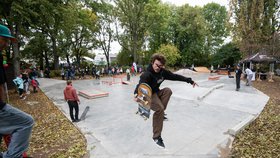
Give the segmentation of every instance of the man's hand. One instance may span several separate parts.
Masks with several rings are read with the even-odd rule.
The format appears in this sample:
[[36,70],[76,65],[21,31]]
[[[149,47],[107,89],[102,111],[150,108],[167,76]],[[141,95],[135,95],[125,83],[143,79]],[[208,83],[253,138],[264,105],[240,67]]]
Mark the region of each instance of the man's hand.
[[195,86],[200,86],[195,82],[194,81],[192,85],[194,89]]

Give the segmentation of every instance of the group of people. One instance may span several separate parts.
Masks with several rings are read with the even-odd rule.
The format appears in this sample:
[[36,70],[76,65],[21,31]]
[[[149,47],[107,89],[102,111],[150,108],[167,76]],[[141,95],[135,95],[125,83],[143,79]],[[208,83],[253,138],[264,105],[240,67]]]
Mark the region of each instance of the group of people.
[[30,78],[27,72],[23,72],[25,73],[22,73],[16,77],[13,81],[16,87],[19,94],[20,99],[24,99],[23,100],[26,98],[26,94],[30,94],[29,88],[30,86],[31,85],[33,89],[33,93],[36,93],[37,91],[37,90],[39,83],[36,79],[36,77],[32,76]]
[[[173,73],[165,68],[166,58],[160,54],[155,54],[151,57],[151,61],[146,71],[141,74],[139,82],[136,86],[134,93],[136,97],[138,92],[137,89],[142,82],[147,84],[152,88],[151,109],[154,110],[152,125],[153,127],[153,141],[160,147],[164,148],[165,146],[162,136],[163,124],[166,109],[170,98],[172,94],[172,90],[169,87],[161,88],[160,87],[164,80],[180,81],[188,83],[195,87],[199,85],[190,78],[177,74]],[[2,63],[0,65],[0,132],[0,136],[5,135],[11,135],[11,142],[6,152],[0,153],[0,158],[15,158],[20,157],[27,149],[29,144],[29,140],[34,122],[32,116],[15,108],[9,104],[5,103],[5,90],[4,85],[6,82],[6,74]],[[65,89],[64,90],[64,100],[68,102],[70,117],[73,122],[79,122],[79,108],[80,100],[74,87],[71,80],[67,80]],[[0,26],[0,52],[8,46],[10,41],[16,40],[10,33],[9,29],[1,24]],[[24,89],[24,83],[27,82],[21,74],[14,82],[18,87],[20,96],[22,96]],[[236,90],[240,90],[240,80],[242,72],[238,64],[236,71]],[[247,85],[251,85],[252,72],[248,67],[245,71],[248,79]],[[139,98],[134,97],[133,101],[139,102]],[[0,62],[3,63],[3,58],[1,54],[0,58]],[[138,69],[133,64],[134,71]],[[128,70],[126,73],[130,73]]]
[[[240,89],[240,83],[242,72],[242,71],[239,64],[238,64],[235,71],[236,81],[236,91],[239,91]],[[251,69],[248,67],[245,69],[246,86],[251,86],[252,84],[253,73]]]
[[85,76],[86,75],[90,75],[94,78],[96,79],[100,79],[101,76],[106,75],[118,75],[124,73],[123,68],[121,67],[116,66],[112,67],[100,67],[94,66],[90,69],[87,65],[85,68],[83,67],[70,66],[66,66],[62,65],[61,72],[61,76],[62,80],[75,80],[77,75],[79,79],[83,79]]

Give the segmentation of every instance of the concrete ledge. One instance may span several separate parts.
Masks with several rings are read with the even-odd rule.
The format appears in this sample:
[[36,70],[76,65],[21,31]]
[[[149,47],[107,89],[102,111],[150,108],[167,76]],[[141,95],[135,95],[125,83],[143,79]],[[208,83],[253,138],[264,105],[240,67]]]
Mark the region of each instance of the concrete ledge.
[[219,80],[220,78],[220,76],[210,76],[209,75],[208,80]]
[[216,89],[222,88],[224,85],[225,84],[220,84],[216,85],[212,87],[206,92],[202,94],[202,95],[197,97],[197,98],[200,102],[202,100]]
[[253,115],[251,115],[249,116],[238,124],[232,128],[227,130],[229,131],[228,132],[229,134],[234,136],[238,133],[253,121],[255,120],[257,116]]
[[88,99],[93,99],[102,97],[106,97],[110,94],[108,92],[104,92],[99,90],[92,89],[90,90],[78,91],[78,93],[79,95]]

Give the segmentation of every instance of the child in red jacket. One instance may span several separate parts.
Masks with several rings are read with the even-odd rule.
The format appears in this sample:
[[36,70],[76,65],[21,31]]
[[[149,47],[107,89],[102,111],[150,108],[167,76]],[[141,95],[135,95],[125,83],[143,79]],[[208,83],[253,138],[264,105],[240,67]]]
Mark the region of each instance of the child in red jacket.
[[37,91],[37,89],[38,85],[36,80],[34,79],[36,78],[32,78],[31,83],[31,84],[33,88],[33,92],[36,93]]

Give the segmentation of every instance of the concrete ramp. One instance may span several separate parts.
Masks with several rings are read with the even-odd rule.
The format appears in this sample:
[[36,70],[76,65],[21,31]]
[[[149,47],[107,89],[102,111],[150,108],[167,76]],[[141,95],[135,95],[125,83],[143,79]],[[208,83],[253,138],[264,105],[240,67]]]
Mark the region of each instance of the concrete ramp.
[[[166,149],[159,149],[152,139],[152,117],[146,121],[136,113],[138,106],[133,100],[133,94],[135,86],[138,82],[139,78],[134,76],[130,85],[117,84],[113,86],[102,84],[97,80],[92,80],[74,81],[73,83],[77,90],[92,89],[101,89],[110,93],[109,97],[104,97],[97,99],[88,99],[81,97],[81,110],[87,106],[91,106],[87,119],[81,122],[75,123],[85,135],[87,139],[88,147],[91,157],[106,158],[157,158],[161,157],[168,158],[180,157],[185,158],[214,158],[219,157],[221,147],[223,148],[226,142],[233,139],[231,134],[235,134],[253,120],[263,109],[269,98],[262,93],[255,90],[251,87],[244,86],[242,82],[240,91],[235,91],[235,81],[226,77],[216,81],[208,81],[208,75],[197,73],[194,80],[201,86],[193,88],[191,85],[184,82],[170,81],[164,81],[161,87],[169,87],[173,92],[167,108],[165,112],[169,120],[164,122],[162,137],[166,146]],[[65,87],[65,82],[44,79],[40,80],[41,88],[46,95],[53,100],[56,105],[62,110],[65,116],[69,118],[67,102],[62,102],[63,98],[62,87]]]
[[206,67],[196,67],[193,69],[197,72],[206,73],[210,73],[210,70]]
[[269,97],[265,95],[237,92],[233,92],[221,90],[215,90],[217,91],[213,91],[213,93],[204,99],[204,102],[211,105],[219,106],[223,108],[228,108],[228,109],[240,111],[252,114],[253,115],[259,115],[260,113],[263,109],[269,98]]
[[178,74],[186,76],[184,75],[192,75],[198,73],[189,69],[181,69],[179,70],[175,72],[174,73]]

